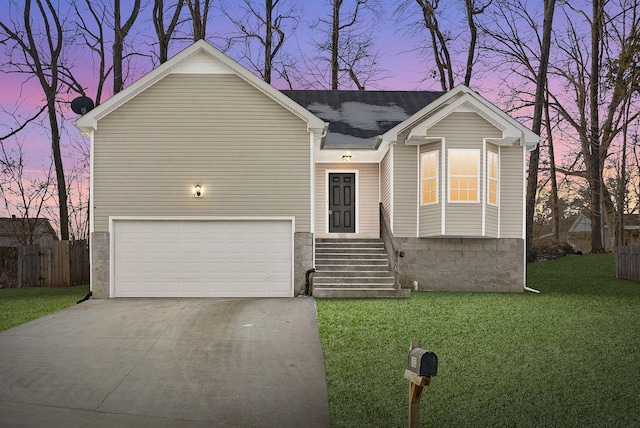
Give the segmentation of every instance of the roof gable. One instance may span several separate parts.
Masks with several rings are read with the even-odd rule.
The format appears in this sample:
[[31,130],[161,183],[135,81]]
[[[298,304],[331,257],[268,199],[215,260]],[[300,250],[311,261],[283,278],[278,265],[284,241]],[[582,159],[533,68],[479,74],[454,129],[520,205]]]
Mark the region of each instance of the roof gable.
[[530,150],[536,147],[539,137],[529,129],[484,98],[464,85],[459,85],[453,89],[426,106],[406,120],[387,131],[381,138],[387,144],[396,140],[401,132],[411,129],[409,135],[403,143],[410,144],[419,144],[427,141],[429,129],[454,112],[473,111],[502,131],[502,138],[492,140],[495,144],[508,145],[521,145]]
[[98,129],[98,121],[148,88],[171,73],[198,73],[221,74],[235,74],[260,91],[268,96],[307,123],[307,129],[321,132],[326,128],[326,124],[319,118],[293,101],[275,88],[262,80],[245,68],[231,59],[204,40],[199,40],[139,79],[75,121],[75,126],[85,134],[89,134]]

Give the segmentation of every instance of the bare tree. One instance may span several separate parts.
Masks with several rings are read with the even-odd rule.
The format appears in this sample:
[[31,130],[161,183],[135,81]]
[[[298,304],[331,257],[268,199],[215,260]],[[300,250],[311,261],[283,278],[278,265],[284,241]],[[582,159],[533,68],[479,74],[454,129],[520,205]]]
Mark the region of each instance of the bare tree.
[[548,83],[547,83],[544,109],[545,119],[545,127],[549,158],[549,173],[551,189],[551,207],[553,223],[553,228],[554,244],[560,244],[560,230],[561,216],[558,192],[558,188],[556,166],[553,129],[551,117],[548,100],[549,98],[549,93]]
[[14,228],[12,232],[15,240],[24,245],[34,244],[40,237],[38,233],[38,221],[50,201],[54,198],[52,192],[55,182],[53,176],[53,164],[49,165],[48,169],[42,172],[41,177],[28,177],[25,173],[25,163],[24,152],[22,144],[16,141],[12,141],[13,152],[8,151],[5,145],[6,136],[0,140],[0,195],[6,211],[22,221],[11,223]]
[[244,62],[266,82],[271,83],[274,70],[282,77],[286,79],[286,64],[277,60],[284,44],[287,34],[295,30],[300,16],[300,10],[288,0],[262,0],[263,7],[256,0],[243,0],[242,16],[235,16],[228,7],[223,6],[223,11],[238,31],[226,39],[226,49],[232,48],[237,41],[244,44],[240,51],[240,59]]
[[201,39],[206,39],[206,34],[208,19],[208,15],[211,8],[211,0],[185,0],[190,13],[193,30],[193,42],[197,41]]
[[[158,56],[160,63],[167,62],[168,58],[169,45],[175,30],[180,21],[180,15],[184,4],[184,0],[177,0],[175,4],[167,6],[165,10],[165,0],[154,0],[153,7],[153,22],[156,35],[158,39],[159,51]],[[169,22],[165,24],[165,12],[170,12],[172,6],[174,9]]]
[[592,228],[591,239],[592,252],[603,252],[604,248],[601,234],[602,228],[601,194],[602,178],[600,166],[600,121],[599,116],[600,72],[601,61],[600,50],[601,45],[604,19],[604,4],[602,0],[592,0],[591,36],[591,64],[589,86],[589,109],[590,113],[589,152],[587,157],[589,164],[588,173],[591,186],[591,224]]
[[478,32],[478,26],[475,19],[476,15],[484,13],[485,9],[489,7],[493,0],[487,0],[481,4],[475,0],[465,0],[465,7],[468,29],[469,27],[469,46],[467,52],[467,60],[466,62],[464,83],[466,86],[470,86],[473,72],[473,67],[476,60],[476,55]]
[[70,167],[67,176],[67,180],[68,186],[67,191],[70,196],[70,233],[71,239],[76,240],[87,239],[89,236],[89,186],[88,186],[90,166],[90,150],[89,145],[86,139],[70,136],[69,139],[73,150],[69,160]]
[[[421,26],[427,30],[428,34],[427,39],[436,67],[432,75],[437,78],[443,91],[452,89],[456,84],[457,72],[456,68],[455,53],[451,51],[461,44],[457,33],[461,33],[457,26],[451,29],[445,29],[439,19],[443,13],[440,8],[440,0],[403,0],[395,11],[396,15],[405,19],[413,14],[412,5],[416,4],[420,8],[421,20]],[[464,75],[463,84],[470,86],[473,75],[473,68],[477,58],[478,30],[477,16],[483,14],[491,4],[493,0],[465,0],[460,2],[462,6],[468,32],[468,39],[465,44],[466,48],[466,60],[460,74]],[[452,2],[444,2],[443,6],[451,8]]]
[[132,10],[126,21],[122,25],[122,17],[121,0],[113,0],[114,22],[113,20],[114,37],[112,49],[113,59],[113,70],[114,84],[113,89],[114,95],[123,89],[123,70],[124,44],[125,40],[139,13],[141,0],[133,0]]
[[[314,48],[320,52],[313,60],[313,66],[307,65],[306,72],[315,81],[308,86],[314,86],[318,83],[325,82],[333,89],[342,89],[352,87],[361,90],[379,78],[382,72],[378,64],[379,51],[375,49],[374,27],[379,17],[380,6],[377,0],[329,0],[331,14],[324,18],[320,18],[312,24],[312,29],[319,30],[324,37],[313,42]],[[323,63],[327,68],[317,66]]]
[[[599,0],[594,2],[591,14],[567,4],[564,10],[567,20],[567,31],[558,38],[558,46],[564,57],[553,63],[552,72],[558,81],[569,90],[562,93],[551,93],[551,105],[572,128],[581,145],[580,158],[583,162],[584,170],[570,169],[566,173],[585,178],[588,182],[591,200],[592,252],[604,251],[602,236],[603,230],[602,206],[609,218],[614,218],[616,209],[610,191],[603,183],[603,169],[611,146],[620,136],[626,126],[640,116],[637,108],[630,110],[631,114],[626,116],[627,105],[633,101],[640,83],[640,18],[640,2],[636,0],[618,3],[608,2],[611,13],[604,8],[604,4]],[[576,23],[579,17],[588,24],[589,32],[586,36],[581,34]],[[600,77],[606,73],[606,80]],[[577,158],[574,164],[579,164]]]
[[[69,239],[69,225],[67,196],[64,169],[60,146],[60,129],[56,101],[65,76],[70,76],[69,68],[65,67],[63,57],[63,47],[66,41],[66,34],[56,6],[49,0],[35,0],[35,14],[33,1],[25,0],[21,24],[15,23],[9,19],[0,21],[0,37],[3,44],[10,46],[9,61],[5,66],[9,72],[23,73],[31,75],[37,79],[45,97],[53,158],[56,175],[61,236],[63,240]],[[40,22],[41,26],[33,26]]]
[[[519,87],[513,91],[520,96],[525,95],[525,105],[533,106],[532,131],[537,134],[541,133],[548,93],[547,88],[547,73],[551,48],[551,39],[555,6],[555,0],[545,0],[542,21],[542,34],[539,34],[540,22],[524,4],[501,0],[493,13],[494,18],[492,24],[485,27],[485,31],[490,37],[493,43],[490,48],[494,52],[510,63],[510,69],[515,70],[519,78]],[[532,245],[533,230],[538,182],[538,172],[540,160],[540,144],[529,155],[526,202],[526,230],[527,250],[529,253]],[[535,91],[533,95],[524,93],[522,85],[535,85]],[[547,128],[548,142],[552,148],[551,134]]]
[[85,4],[88,11],[92,18],[90,23],[84,18],[85,14],[84,11],[79,9],[78,2],[74,2],[74,7],[78,21],[77,22],[79,35],[83,40],[85,45],[89,48],[92,53],[98,57],[98,79],[94,102],[95,106],[100,105],[105,85],[109,75],[113,70],[113,65],[107,65],[107,53],[104,23],[104,18],[107,14],[107,9],[104,3],[95,2],[91,0],[85,0]]
[[[543,118],[543,106],[548,103],[546,96],[547,72],[549,60],[554,11],[555,9],[555,0],[544,0],[544,10],[543,31],[540,54],[539,66],[536,75],[536,89],[534,103],[534,110],[532,127],[532,131],[537,134],[540,134]],[[527,183],[526,210],[527,238],[527,249],[531,249],[531,233],[534,216],[538,175],[540,147],[538,146],[530,153]]]

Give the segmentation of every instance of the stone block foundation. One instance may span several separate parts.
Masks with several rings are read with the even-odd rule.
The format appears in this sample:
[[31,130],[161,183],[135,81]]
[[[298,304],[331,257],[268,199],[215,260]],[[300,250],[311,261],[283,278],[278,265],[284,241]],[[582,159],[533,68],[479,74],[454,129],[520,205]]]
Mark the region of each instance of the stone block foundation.
[[305,285],[305,275],[307,270],[313,267],[313,233],[308,233],[298,232],[294,234],[294,297],[304,293]]
[[109,232],[93,232],[91,235],[91,289],[93,298],[109,298],[110,290],[110,242]]
[[399,258],[399,277],[402,288],[413,288],[414,281],[418,281],[418,289],[425,291],[464,291],[487,292],[523,292],[525,284],[525,244],[523,239],[506,238],[501,239],[463,238],[396,238],[404,254],[404,258]]

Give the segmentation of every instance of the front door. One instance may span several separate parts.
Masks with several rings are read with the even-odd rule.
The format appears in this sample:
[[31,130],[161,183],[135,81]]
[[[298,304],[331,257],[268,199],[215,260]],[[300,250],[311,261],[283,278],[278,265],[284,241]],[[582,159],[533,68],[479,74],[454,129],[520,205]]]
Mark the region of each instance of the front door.
[[329,173],[329,233],[355,233],[355,173]]

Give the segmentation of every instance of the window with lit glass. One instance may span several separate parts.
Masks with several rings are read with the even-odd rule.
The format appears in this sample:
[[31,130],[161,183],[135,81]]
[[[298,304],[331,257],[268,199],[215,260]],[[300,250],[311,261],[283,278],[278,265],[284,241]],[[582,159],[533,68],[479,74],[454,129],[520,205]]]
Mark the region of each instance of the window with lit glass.
[[479,202],[479,170],[480,150],[470,149],[449,149],[448,153],[449,177],[449,202]]
[[498,162],[499,158],[497,153],[488,151],[487,154],[487,203],[493,205],[497,205],[498,197],[498,182],[499,166]]
[[421,154],[421,205],[435,204],[438,203],[438,151],[429,151]]

